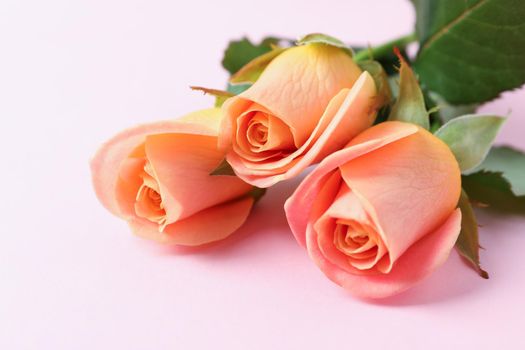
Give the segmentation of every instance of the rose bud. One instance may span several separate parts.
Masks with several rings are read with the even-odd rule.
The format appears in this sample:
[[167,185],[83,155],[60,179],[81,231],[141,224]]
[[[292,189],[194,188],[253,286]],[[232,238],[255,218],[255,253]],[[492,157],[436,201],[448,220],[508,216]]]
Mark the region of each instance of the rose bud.
[[160,122],[138,126],[122,132],[104,144],[96,154],[91,163],[93,183],[97,195],[102,204],[112,213],[128,221],[133,232],[142,237],[161,242],[192,246],[199,245],[223,239],[238,229],[246,220],[254,203],[254,197],[249,193],[254,188],[234,176],[212,176],[208,174],[224,159],[224,152],[217,148],[217,135],[221,117],[221,109],[210,109],[192,113],[180,120]]
[[386,297],[405,290],[432,272],[446,260],[460,233],[461,213],[457,208],[461,187],[461,177],[458,163],[447,145],[429,132],[415,125],[401,122],[385,122],[368,129],[350,142],[347,147],[327,157],[304,180],[285,204],[287,219],[297,241],[306,248],[310,256],[327,277],[359,297],[376,298]]
[[220,146],[228,149],[227,159],[237,175],[247,182],[259,187],[268,187],[280,181],[288,179],[297,175],[308,166],[319,161],[329,154],[341,148],[360,132],[372,125],[377,107],[375,100],[376,88],[372,77],[366,72],[362,72],[349,55],[342,49],[322,44],[309,44],[288,49],[275,58],[268,66],[256,82],[248,90],[226,101],[223,107],[225,115],[219,137]]

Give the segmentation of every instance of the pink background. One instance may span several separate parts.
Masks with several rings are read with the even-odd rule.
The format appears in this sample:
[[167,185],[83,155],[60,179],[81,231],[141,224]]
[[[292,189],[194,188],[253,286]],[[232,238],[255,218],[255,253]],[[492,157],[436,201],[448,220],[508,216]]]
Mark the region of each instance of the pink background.
[[[525,219],[480,213],[483,266],[491,273],[491,280],[482,280],[453,253],[447,263],[427,280],[402,295],[375,304],[358,300],[327,280],[296,243],[286,225],[281,206],[295,183],[284,183],[272,189],[243,228],[229,240],[204,250],[195,251],[159,246],[132,236],[125,223],[111,216],[98,203],[91,188],[88,160],[99,144],[123,128],[141,122],[172,118],[211,104],[213,100],[187,88],[192,84],[221,88],[227,76],[219,64],[227,40],[245,35],[258,40],[267,34],[295,37],[312,32],[323,32],[361,44],[375,44],[412,31],[413,15],[409,1],[308,1],[304,0],[255,2],[226,0],[212,2],[55,0],[45,1],[1,0],[0,9],[0,107],[2,158],[0,216],[0,349],[294,349],[367,348],[439,349],[462,345],[464,349],[524,349],[523,325],[525,320],[525,272],[522,253],[525,246]],[[518,90],[484,107],[484,111],[511,115],[498,141],[525,148],[525,90]]]

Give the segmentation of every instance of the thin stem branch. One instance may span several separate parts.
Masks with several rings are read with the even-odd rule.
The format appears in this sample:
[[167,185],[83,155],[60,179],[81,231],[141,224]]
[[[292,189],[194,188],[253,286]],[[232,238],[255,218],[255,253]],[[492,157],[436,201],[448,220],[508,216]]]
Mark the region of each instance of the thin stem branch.
[[401,50],[411,43],[417,40],[415,33],[398,38],[375,47],[371,47],[367,49],[362,50],[358,52],[354,55],[354,61],[360,61],[368,59],[375,59],[392,53],[393,47],[397,47]]

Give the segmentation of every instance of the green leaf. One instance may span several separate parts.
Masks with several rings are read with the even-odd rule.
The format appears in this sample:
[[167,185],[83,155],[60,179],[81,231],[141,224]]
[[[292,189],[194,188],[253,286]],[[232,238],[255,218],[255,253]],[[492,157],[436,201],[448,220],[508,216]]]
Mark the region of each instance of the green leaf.
[[255,58],[271,51],[273,46],[277,45],[279,39],[272,37],[264,39],[260,44],[254,44],[246,38],[236,41],[231,41],[226,50],[222,62],[223,67],[231,73],[229,74],[235,74],[240,69]]
[[414,66],[423,84],[443,97],[452,104],[468,104],[484,102],[497,97],[501,92],[518,87],[525,82],[525,1],[519,0],[413,0],[416,7],[416,31],[419,37],[420,47]]
[[352,56],[353,52],[351,48],[339,39],[324,34],[318,33],[313,33],[305,36],[299,39],[296,44],[298,45],[317,44],[323,44],[333,46],[342,49]]
[[245,91],[253,85],[252,83],[248,83],[234,84],[228,83],[227,90],[229,92],[235,95],[237,95]]
[[490,208],[507,212],[525,214],[525,154],[518,150],[504,146],[492,148],[484,161],[467,175],[463,177],[463,185],[470,197],[479,202],[488,205]]
[[226,159],[224,159],[210,174],[210,175],[215,176],[223,175],[230,176],[234,176],[236,175],[233,169]]
[[486,158],[473,172],[479,171],[494,172],[501,173],[503,177],[507,180],[510,185],[512,193],[517,196],[525,196],[525,153],[513,148],[506,146],[501,146],[499,147],[493,147],[489,152]]
[[474,113],[479,105],[478,104],[458,105],[450,105],[447,101],[437,94],[433,92],[429,92],[429,96],[434,102],[437,108],[437,113],[441,122],[445,123],[452,119],[466,114],[470,114]]
[[400,61],[400,69],[399,88],[398,97],[392,109],[392,110],[388,120],[408,122],[416,124],[428,130],[430,126],[429,123],[429,116],[425,106],[424,97],[416,77],[412,70],[407,62],[396,48],[396,53]]
[[262,55],[255,58],[245,65],[239,70],[231,76],[230,81],[231,84],[240,84],[249,83],[253,84],[256,81],[272,60],[286,50],[285,48],[274,48],[274,49]]
[[195,91],[201,91],[205,94],[209,94],[210,95],[215,96],[216,100],[215,103],[215,107],[221,107],[224,102],[229,98],[235,95],[230,92],[221,90],[219,90],[196,86],[190,86],[191,89]]
[[472,174],[462,176],[462,186],[472,200],[487,206],[491,209],[502,211],[509,213],[525,214],[525,196],[516,196],[513,191],[510,184],[502,173],[485,171],[482,170]]
[[479,258],[479,248],[478,225],[474,212],[469,201],[469,198],[465,191],[462,191],[458,206],[460,208],[462,215],[461,230],[456,243],[456,247],[462,257],[466,259],[478,273],[482,278],[489,279],[488,273],[481,268]]
[[364,71],[367,71],[373,78],[378,92],[377,99],[376,103],[378,108],[391,103],[392,99],[392,94],[388,80],[388,77],[383,67],[379,62],[371,60],[367,60],[358,62],[359,67]]
[[465,115],[451,120],[436,131],[435,135],[444,141],[450,148],[454,154],[460,166],[462,172],[466,172],[473,169],[481,163],[485,158],[500,128],[505,120],[503,117],[487,115],[473,115]]

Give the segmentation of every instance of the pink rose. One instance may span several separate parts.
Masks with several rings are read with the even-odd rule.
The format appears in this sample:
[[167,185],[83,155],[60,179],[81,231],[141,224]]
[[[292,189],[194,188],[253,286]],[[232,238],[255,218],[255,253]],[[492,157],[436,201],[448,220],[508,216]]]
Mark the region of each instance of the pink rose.
[[132,128],[117,135],[102,146],[97,153],[91,163],[93,182],[97,196],[104,206],[112,213],[128,221],[133,232],[140,236],[162,242],[191,246],[203,244],[222,239],[234,232],[244,223],[254,203],[254,198],[248,194],[254,188],[233,176],[210,176],[209,173],[219,165],[224,158],[224,152],[217,149],[217,136],[221,115],[220,109],[210,109],[193,113],[179,120],[153,123]]
[[309,44],[288,49],[273,60],[252,87],[241,94],[231,98],[223,105],[225,115],[219,138],[221,146],[228,149],[227,159],[238,176],[247,182],[259,187],[268,187],[278,182],[297,175],[308,166],[319,161],[329,154],[341,148],[360,132],[372,125],[377,105],[375,100],[376,90],[372,77],[366,72],[362,72],[349,55],[341,49],[321,44]]
[[456,208],[460,194],[461,184],[460,170],[457,162],[447,145],[427,131],[412,124],[397,122],[386,122],[370,128],[354,139],[343,149],[327,157],[305,179],[285,204],[286,216],[297,241],[307,249],[310,256],[328,278],[360,297],[381,298],[401,292],[432,272],[446,260],[460,232],[461,212]]

